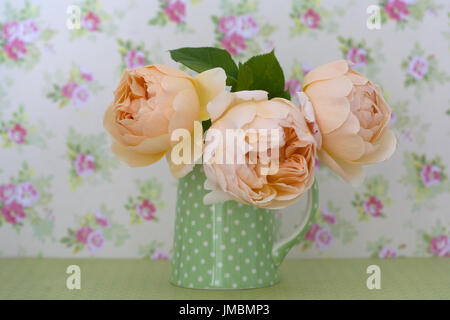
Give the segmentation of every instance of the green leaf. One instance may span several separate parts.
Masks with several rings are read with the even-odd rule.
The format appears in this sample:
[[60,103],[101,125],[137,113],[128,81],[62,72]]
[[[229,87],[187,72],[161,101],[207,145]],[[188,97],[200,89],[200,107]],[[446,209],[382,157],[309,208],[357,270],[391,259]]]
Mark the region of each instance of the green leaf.
[[231,86],[235,84],[238,73],[238,69],[230,54],[225,50],[212,47],[198,47],[196,48],[186,47],[169,51],[173,60],[182,64],[194,71],[201,72],[215,68],[220,67],[224,70],[227,76],[227,85]]
[[269,98],[280,97],[290,99],[290,96],[288,92],[284,90],[285,84],[285,80],[283,71],[273,51],[269,53],[255,56],[251,58],[243,64],[240,64],[236,85],[233,86],[232,91],[253,90],[263,90],[268,92]]

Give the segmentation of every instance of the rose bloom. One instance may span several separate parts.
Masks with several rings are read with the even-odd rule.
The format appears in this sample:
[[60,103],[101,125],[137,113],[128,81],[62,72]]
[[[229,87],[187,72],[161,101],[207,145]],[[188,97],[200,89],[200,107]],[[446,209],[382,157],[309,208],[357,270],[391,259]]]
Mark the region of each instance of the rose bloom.
[[315,241],[317,233],[320,229],[320,227],[318,224],[314,223],[313,223],[308,230],[305,235],[305,239],[306,239],[313,242]]
[[26,138],[27,132],[26,128],[25,128],[18,123],[16,123],[13,127],[8,130],[8,137],[17,144],[22,144],[24,143]]
[[348,51],[347,55],[347,59],[351,61],[353,64],[353,68],[363,67],[366,65],[367,61],[367,53],[365,49],[361,48],[352,48]]
[[40,196],[39,192],[31,182],[28,181],[17,185],[16,190],[16,201],[24,207],[30,207],[32,206],[39,200]]
[[107,227],[109,226],[109,222],[108,217],[104,214],[103,213],[100,209],[98,209],[94,212],[94,216],[97,223],[102,227]]
[[82,85],[77,87],[73,90],[72,99],[74,106],[78,108],[81,108],[88,102],[90,95],[88,88],[86,85]]
[[363,203],[363,210],[368,214],[369,214],[374,217],[378,217],[382,215],[383,203],[378,199],[374,196],[370,196],[370,198]]
[[8,204],[12,202],[16,199],[16,188],[14,184],[12,183],[8,183],[10,184],[0,185],[0,202],[3,202],[4,204]]
[[237,18],[236,23],[236,33],[237,33],[241,36],[246,39],[249,39],[256,35],[259,31],[259,27],[254,19],[251,14],[245,14],[247,15],[240,16]]
[[247,46],[244,38],[240,35],[236,33],[231,33],[233,34],[226,35],[221,41],[221,45],[232,55],[237,55],[241,53],[245,50]]
[[408,71],[415,79],[420,80],[425,76],[428,71],[428,62],[427,60],[423,58],[418,56],[413,56],[408,65]]
[[35,20],[29,19],[28,20],[22,21],[19,25],[17,37],[26,43],[30,43],[34,41],[40,36],[40,32],[38,27],[34,21]]
[[317,248],[321,251],[325,251],[332,243],[333,237],[329,228],[330,227],[325,227],[317,231],[315,239],[315,243]]
[[301,91],[301,85],[300,81],[296,78],[291,78],[293,79],[288,80],[285,85],[285,90],[289,90],[290,95],[294,98],[295,98],[295,93]]
[[304,24],[310,28],[313,29],[315,29],[319,27],[320,19],[321,19],[319,14],[315,12],[312,8],[309,8],[306,12],[302,14],[300,18],[303,24]]
[[425,164],[422,168],[420,172],[420,175],[422,182],[423,185],[428,188],[434,185],[438,185],[441,181],[441,168],[438,166],[427,164]]
[[385,101],[378,86],[373,84],[366,78],[350,68],[347,61],[339,60],[319,67],[309,72],[305,77],[303,83],[303,89],[313,106],[316,121],[321,133],[322,145],[318,153],[320,160],[336,173],[348,182],[354,185],[358,185],[363,182],[364,174],[363,165],[388,160],[396,149],[396,137],[389,128],[392,110]]
[[154,204],[147,199],[144,199],[141,204],[137,205],[136,207],[136,211],[138,215],[142,218],[146,220],[153,220],[154,218],[154,213],[156,212],[156,208]]
[[81,22],[82,26],[89,31],[96,31],[99,29],[100,19],[94,12],[90,11],[86,14],[86,15],[82,17]]
[[143,52],[135,50],[131,50],[126,54],[125,58],[125,62],[128,69],[133,69],[137,68],[142,67],[145,65],[145,55]]
[[3,215],[6,221],[7,222],[14,225],[21,222],[26,216],[26,213],[22,205],[18,203],[14,201],[2,207],[1,212]]
[[91,232],[92,232],[92,228],[91,228],[88,226],[84,226],[77,230],[76,237],[78,242],[86,244],[87,242],[88,237]]
[[168,4],[167,5],[164,9],[165,14],[166,14],[170,21],[174,22],[178,24],[184,22],[186,17],[186,6],[183,0],[168,0]]
[[431,239],[429,249],[430,253],[437,255],[441,257],[450,257],[450,237],[445,235],[439,235],[441,236],[436,236]]
[[85,176],[94,173],[95,169],[95,157],[91,155],[87,154],[79,154],[76,159],[75,162],[75,170],[78,176]]
[[181,71],[165,65],[153,65],[131,70],[126,70],[115,92],[114,101],[106,111],[104,118],[104,126],[113,138],[112,151],[123,161],[132,167],[145,166],[160,160],[167,152],[170,168],[174,176],[179,178],[188,173],[194,164],[174,165],[171,160],[169,151],[175,143],[170,140],[172,132],[177,129],[185,129],[192,133],[195,120],[205,120],[209,118],[205,105],[218,94],[225,90],[225,72],[220,68],[211,69],[200,74],[193,78]]
[[16,21],[11,21],[13,22],[4,23],[2,29],[2,37],[7,40],[13,39],[13,38],[17,37],[17,36],[19,32],[19,23]]
[[169,260],[171,257],[169,253],[165,252],[165,251],[158,248],[156,248],[150,258],[153,260]]
[[402,0],[388,0],[385,5],[384,9],[388,14],[391,19],[398,21],[405,19],[409,14],[408,6],[406,2]]
[[17,38],[15,38],[6,42],[6,43],[3,48],[3,49],[9,58],[13,60],[18,60],[24,57],[24,56],[27,52],[26,43],[21,40]]
[[392,258],[397,258],[398,254],[397,250],[385,244],[378,254],[379,258],[385,259]]
[[102,228],[97,230],[89,233],[86,240],[86,243],[88,247],[92,254],[96,255],[101,248],[102,248],[104,244],[104,240]]
[[[204,197],[205,204],[210,204],[230,200],[235,200],[242,203],[272,209],[283,208],[295,201],[311,186],[314,180],[314,168],[316,149],[316,143],[299,108],[286,99],[276,98],[268,100],[266,91],[256,91],[224,92],[207,105],[211,118],[212,124],[206,135],[204,157],[204,168],[207,179],[205,185],[205,189],[213,190]],[[227,161],[227,157],[220,158],[219,153],[224,155],[230,152],[229,144],[233,141],[228,141],[226,133],[228,129],[258,132],[269,129],[268,134],[269,139],[263,147],[259,134],[255,139],[245,138],[245,143],[237,143],[238,147],[242,152],[234,152],[243,155],[244,161],[237,158]],[[219,136],[223,138],[223,143],[218,144],[213,141]],[[272,131],[279,132],[278,137],[271,136]],[[273,170],[273,163],[278,166],[277,170]],[[207,155],[211,152],[211,162]]]
[[232,15],[228,16],[222,17],[219,19],[218,27],[218,31],[226,35],[231,34],[235,32],[237,27],[237,19]]
[[74,90],[78,87],[77,83],[73,82],[67,82],[62,88],[62,95],[67,98],[71,99],[73,95]]
[[321,211],[322,217],[326,222],[333,225],[336,224],[336,217],[335,213],[334,213],[327,208],[329,207],[323,207]]

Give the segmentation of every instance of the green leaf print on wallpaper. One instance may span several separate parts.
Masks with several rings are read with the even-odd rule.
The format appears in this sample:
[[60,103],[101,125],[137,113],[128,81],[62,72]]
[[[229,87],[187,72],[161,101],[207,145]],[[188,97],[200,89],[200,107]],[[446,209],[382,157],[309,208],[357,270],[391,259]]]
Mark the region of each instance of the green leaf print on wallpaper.
[[234,201],[228,201],[220,204],[210,205],[203,205],[203,197],[208,192],[204,189],[205,175],[201,166],[197,165],[192,172],[179,180],[174,239],[171,283],[178,286],[201,289],[238,289],[255,288],[273,285],[280,280],[278,268],[289,250],[303,238],[304,234],[309,228],[318,204],[318,189],[316,181],[308,193],[308,204],[299,226],[293,235],[275,245],[274,215],[276,211],[241,204]]

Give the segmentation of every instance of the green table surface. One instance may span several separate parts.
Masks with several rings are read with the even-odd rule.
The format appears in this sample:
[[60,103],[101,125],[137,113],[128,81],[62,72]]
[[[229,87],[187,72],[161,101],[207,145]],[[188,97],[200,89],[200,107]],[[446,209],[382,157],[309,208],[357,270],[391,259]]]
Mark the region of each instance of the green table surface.
[[[0,299],[176,299],[390,299],[450,299],[450,259],[418,258],[408,258],[392,260],[352,259],[325,259],[291,260],[285,261],[281,267],[281,282],[272,287],[244,290],[200,290],[179,288],[169,284],[170,262],[166,261],[135,260],[129,259],[66,259],[26,258],[1,258],[0,263]],[[68,290],[66,286],[66,270],[69,265],[78,265],[81,270],[81,290]],[[378,265],[381,270],[381,290],[369,290],[365,284],[369,275],[365,271],[369,265]]]

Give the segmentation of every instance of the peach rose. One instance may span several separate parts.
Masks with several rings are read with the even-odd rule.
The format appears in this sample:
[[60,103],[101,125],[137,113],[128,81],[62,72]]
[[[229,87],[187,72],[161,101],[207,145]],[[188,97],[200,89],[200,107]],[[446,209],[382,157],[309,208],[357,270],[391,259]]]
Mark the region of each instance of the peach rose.
[[[196,120],[205,120],[209,118],[206,108],[207,103],[225,89],[225,72],[220,68],[211,69],[200,74],[193,78],[181,71],[165,65],[152,65],[130,70],[126,69],[115,93],[114,101],[105,112],[104,121],[104,126],[113,138],[112,149],[119,159],[133,167],[149,165],[161,159],[171,148],[175,142],[171,142],[170,138],[173,131],[180,128],[192,131]],[[182,170],[172,166],[170,167],[176,171]]]
[[[242,91],[231,93],[225,91],[208,104],[207,108],[211,116],[212,124],[205,137],[204,160],[204,168],[207,179],[205,183],[205,188],[213,191],[204,197],[204,203],[209,204],[230,200],[265,208],[284,208],[296,200],[313,184],[316,149],[316,142],[305,121],[302,111],[288,100],[277,98],[268,100],[266,91]],[[231,151],[231,143],[226,133],[227,129],[237,130],[241,128],[245,132],[262,132],[269,129],[266,143],[261,144],[260,135],[253,135],[253,139],[246,135],[244,147],[240,148],[246,161],[228,163],[225,155]],[[222,144],[214,142],[214,136],[221,136],[224,142]],[[220,154],[225,154],[222,164],[215,157]],[[277,170],[269,170],[263,171],[262,168],[269,169],[275,161]],[[274,136],[270,135],[273,129],[278,133]]]
[[337,174],[353,185],[357,185],[361,183],[364,177],[364,173],[362,165],[384,161],[391,157],[396,147],[396,137],[389,127],[391,115],[391,109],[385,101],[379,87],[357,72],[349,68],[349,62],[340,60],[319,67],[309,72],[303,80],[303,89],[313,106],[316,121],[321,133],[322,146],[318,153],[320,159]]

